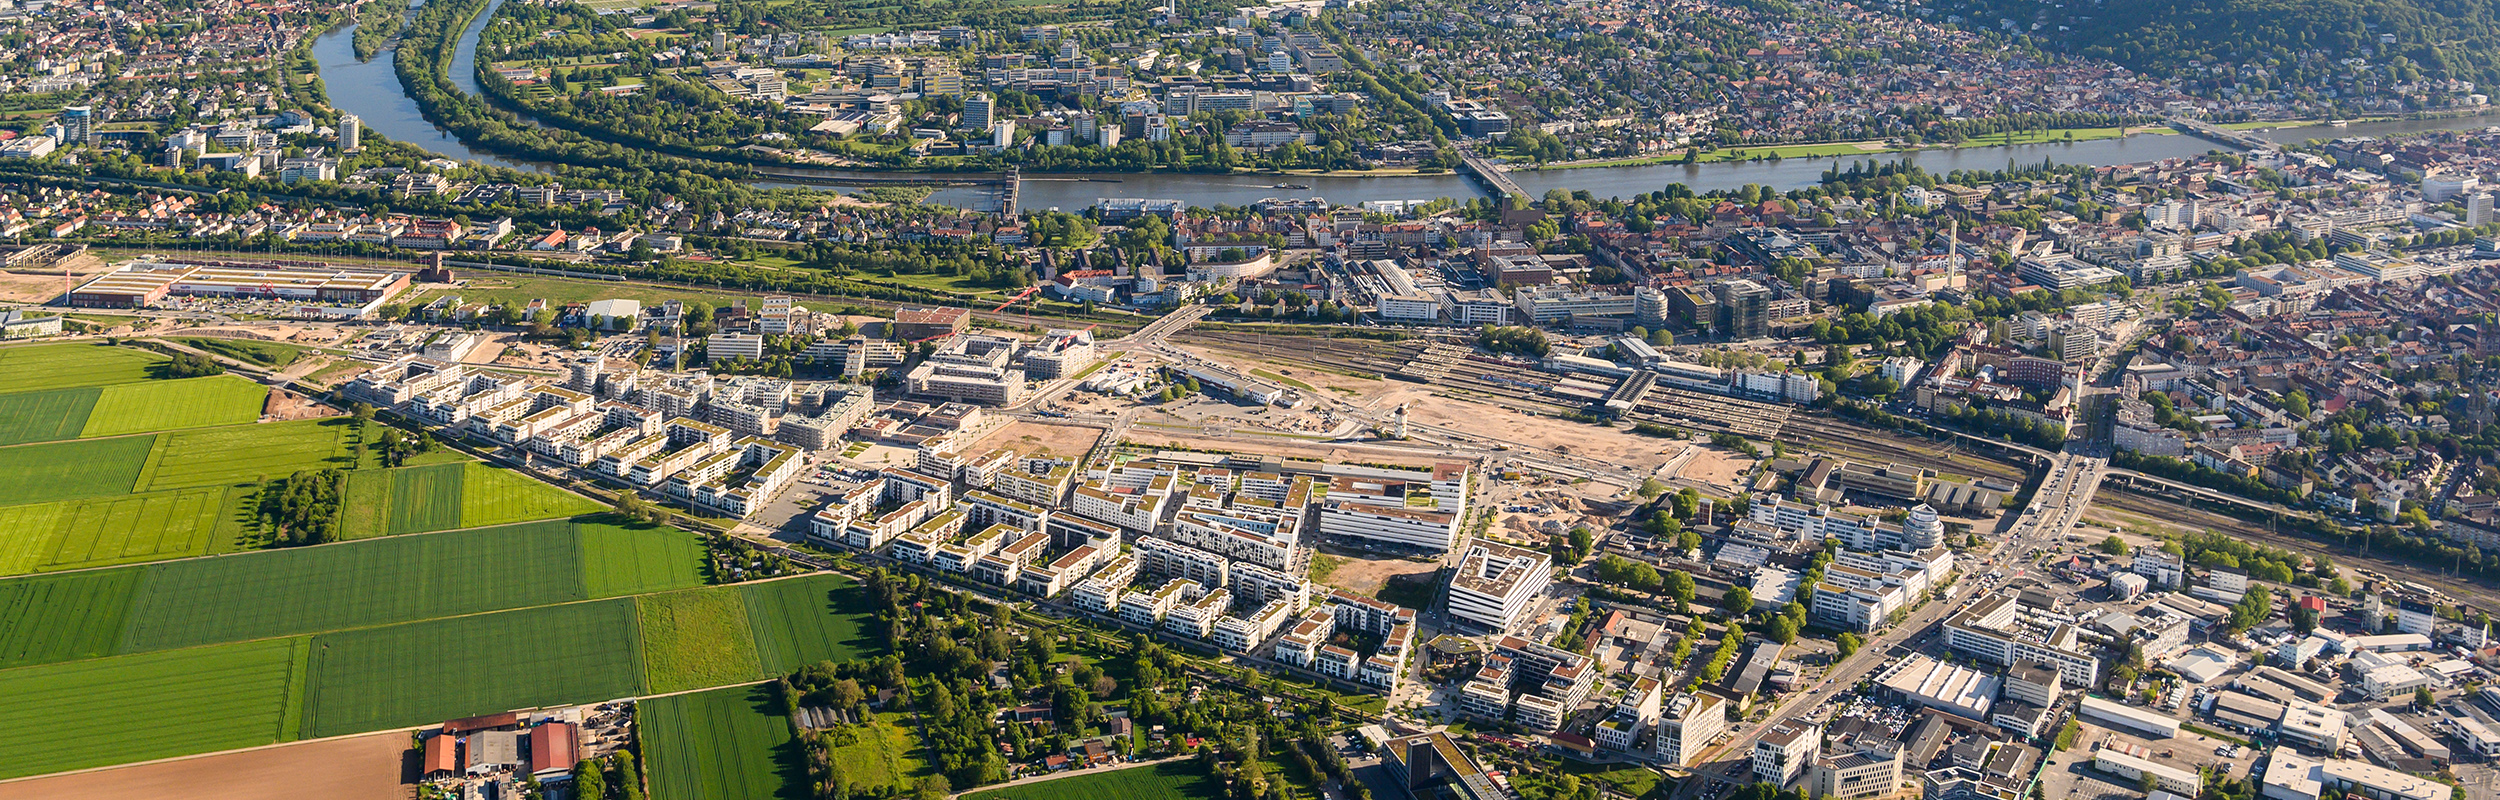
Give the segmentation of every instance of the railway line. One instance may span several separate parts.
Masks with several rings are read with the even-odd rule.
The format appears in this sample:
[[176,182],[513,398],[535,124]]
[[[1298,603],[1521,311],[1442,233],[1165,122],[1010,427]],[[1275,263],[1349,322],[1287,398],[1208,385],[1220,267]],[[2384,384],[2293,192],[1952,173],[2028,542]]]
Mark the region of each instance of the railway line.
[[[2469,577],[2456,576],[2410,563],[2349,552],[2346,548],[2328,541],[2278,531],[2242,519],[2111,485],[2103,488],[2094,501],[2096,505],[2182,527],[2223,531],[2238,538],[2290,551],[2325,554],[2346,568],[2367,568],[2393,577],[2418,581],[2481,609],[2500,610],[2500,589],[2479,584]],[[2357,584],[2359,576],[2349,576]]]
[[1976,453],[1969,453],[1970,464],[1953,460],[1949,454],[1963,452],[1944,443],[1907,439],[1901,435],[1804,414],[1790,414],[1782,432],[1788,439],[1849,455],[1857,455],[1923,468],[1994,479],[2018,485],[2027,481],[2030,473],[2025,469]]

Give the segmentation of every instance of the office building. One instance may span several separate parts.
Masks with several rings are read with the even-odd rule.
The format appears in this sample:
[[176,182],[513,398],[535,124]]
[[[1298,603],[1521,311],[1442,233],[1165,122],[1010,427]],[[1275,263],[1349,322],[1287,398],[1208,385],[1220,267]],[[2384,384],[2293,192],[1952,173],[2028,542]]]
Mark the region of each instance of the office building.
[[1448,613],[1453,620],[1471,623],[1493,631],[1507,631],[1550,582],[1551,560],[1545,553],[1479,540],[1470,544],[1448,585]]
[[1772,727],[1757,740],[1751,756],[1752,771],[1757,780],[1785,788],[1803,775],[1819,754],[1821,741],[1821,729],[1814,724],[1792,720]]
[[977,131],[988,131],[992,125],[995,109],[995,99],[987,93],[973,93],[965,96],[959,128]]

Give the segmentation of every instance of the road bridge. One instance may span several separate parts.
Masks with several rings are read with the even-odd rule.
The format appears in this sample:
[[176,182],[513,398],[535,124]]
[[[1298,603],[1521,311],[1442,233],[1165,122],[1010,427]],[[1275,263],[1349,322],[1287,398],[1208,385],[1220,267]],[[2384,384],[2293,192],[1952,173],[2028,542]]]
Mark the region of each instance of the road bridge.
[[2187,133],[2218,142],[2249,150],[2272,150],[2278,148],[2277,144],[2248,132],[2230,130],[2199,120],[2177,117],[2166,120],[2171,126]]
[[1491,160],[1472,152],[1461,151],[1461,169],[1496,194],[1497,198],[1505,200],[1515,197],[1523,201],[1531,200],[1528,194],[1502,167]]

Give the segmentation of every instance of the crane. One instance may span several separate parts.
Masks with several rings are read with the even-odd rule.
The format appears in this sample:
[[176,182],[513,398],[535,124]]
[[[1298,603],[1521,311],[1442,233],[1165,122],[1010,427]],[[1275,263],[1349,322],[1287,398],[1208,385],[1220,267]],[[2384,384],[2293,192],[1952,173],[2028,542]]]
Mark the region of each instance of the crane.
[[991,310],[991,313],[997,313],[1010,306],[1027,299],[1042,289],[1043,284],[1036,284],[1025,289],[1003,302]]

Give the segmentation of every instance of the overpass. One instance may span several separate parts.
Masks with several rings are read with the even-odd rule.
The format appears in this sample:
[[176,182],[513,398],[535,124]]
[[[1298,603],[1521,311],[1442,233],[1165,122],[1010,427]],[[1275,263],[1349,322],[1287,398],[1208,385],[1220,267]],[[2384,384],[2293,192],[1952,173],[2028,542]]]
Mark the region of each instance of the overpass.
[[1497,164],[1473,152],[1461,150],[1461,170],[1473,177],[1494,193],[1498,199],[1507,200],[1514,197],[1524,202],[1533,200],[1524,189]]
[[2248,150],[2274,150],[2278,144],[2247,132],[2228,130],[2204,121],[2172,116],[2167,121],[2169,125],[2189,134]]

